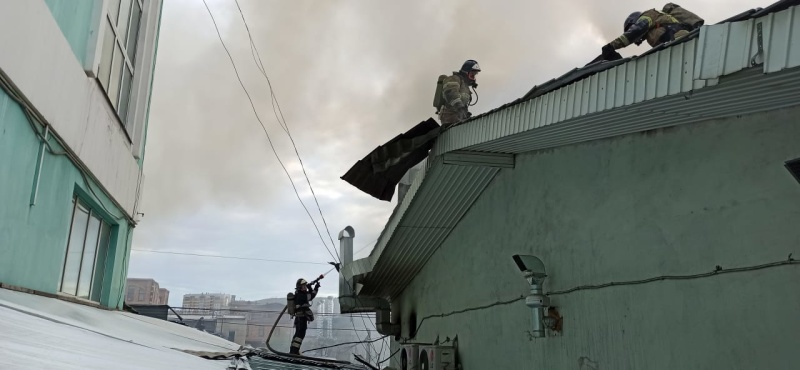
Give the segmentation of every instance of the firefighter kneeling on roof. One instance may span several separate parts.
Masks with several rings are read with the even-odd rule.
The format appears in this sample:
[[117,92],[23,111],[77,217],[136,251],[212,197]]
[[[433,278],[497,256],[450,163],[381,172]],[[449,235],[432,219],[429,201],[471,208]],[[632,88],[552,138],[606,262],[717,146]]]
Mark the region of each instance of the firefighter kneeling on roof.
[[[290,315],[294,317],[294,323],[296,330],[291,345],[290,354],[299,355],[301,346],[307,330],[308,323],[314,321],[314,315],[311,309],[311,301],[315,298],[318,293],[320,286],[319,280],[325,276],[321,276],[310,284],[304,279],[297,279],[295,292],[287,294],[287,306]],[[309,285],[315,284],[313,289],[309,291]]]
[[613,41],[603,47],[603,55],[609,55],[614,51],[634,44],[639,45],[646,40],[651,47],[667,42],[673,41],[688,35],[692,31],[702,26],[705,22],[702,18],[674,3],[667,3],[660,12],[653,8],[642,12],[633,12],[626,19],[624,23],[624,33]]

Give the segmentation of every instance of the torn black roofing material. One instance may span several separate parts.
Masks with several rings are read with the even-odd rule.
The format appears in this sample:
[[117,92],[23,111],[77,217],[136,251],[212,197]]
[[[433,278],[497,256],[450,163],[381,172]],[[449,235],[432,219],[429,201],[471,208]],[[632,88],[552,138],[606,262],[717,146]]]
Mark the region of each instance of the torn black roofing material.
[[390,202],[394,194],[396,186],[408,170],[426,158],[441,130],[440,126],[434,119],[429,118],[375,149],[349,169],[341,178],[357,188],[378,199]]

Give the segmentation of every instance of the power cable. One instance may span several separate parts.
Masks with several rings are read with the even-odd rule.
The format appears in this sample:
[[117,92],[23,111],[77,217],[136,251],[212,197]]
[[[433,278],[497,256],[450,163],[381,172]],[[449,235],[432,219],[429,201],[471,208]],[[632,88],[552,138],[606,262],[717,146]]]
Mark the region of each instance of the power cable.
[[722,274],[744,272],[753,271],[787,265],[798,264],[799,261],[794,260],[790,253],[787,260],[779,261],[752,266],[724,269],[718,265],[711,272],[688,275],[664,275],[647,279],[618,282],[612,282],[595,285],[584,285],[560,291],[549,292],[545,295],[551,296],[558,295],[563,295],[583,290],[595,290],[610,287],[617,286],[638,285],[652,282],[668,280],[689,280],[709,277]]
[[353,345],[362,344],[366,344],[373,343],[388,337],[389,336],[385,335],[376,339],[368,341],[364,341],[346,342],[328,346],[320,347],[315,348],[307,350],[304,350],[304,352],[308,352],[318,350],[337,347],[341,346],[355,344]]
[[219,39],[229,58],[237,78],[249,101],[253,111],[265,134],[268,142],[272,151],[289,180],[298,199],[311,220],[325,248],[334,259],[334,261],[338,261],[337,257],[329,249],[315,221],[310,212],[300,197],[299,192],[286,167],[278,154],[276,149],[266,128],[258,113],[251,96],[249,92],[246,88],[243,82],[230,52],[225,44],[213,15],[208,5],[206,0],[202,0],[210,16]]
[[[280,313],[280,310],[257,310],[242,308],[241,309],[231,308],[222,309],[206,308],[188,307],[180,306],[174,307],[170,306],[171,308],[180,310],[191,311],[205,311],[209,312],[214,313],[221,311],[230,312],[253,313]],[[331,313],[316,313],[315,316],[347,316],[353,314]],[[186,312],[182,312],[183,314],[187,314]]]
[[[564,295],[575,292],[585,290],[594,290],[617,286],[637,285],[666,280],[687,280],[703,278],[729,273],[747,272],[789,265],[800,265],[800,261],[794,260],[791,253],[786,260],[757,265],[724,269],[720,265],[715,266],[714,270],[706,273],[693,274],[687,275],[664,275],[646,279],[629,281],[615,282],[593,285],[584,285],[564,290],[549,292],[545,294],[549,296],[558,295]],[[410,339],[416,336],[424,322],[428,319],[439,317],[441,318],[467,312],[482,310],[497,306],[511,304],[526,299],[525,295],[515,298],[503,301],[498,301],[490,304],[439,314],[430,315],[423,317],[416,329],[406,340]]]
[[283,263],[306,264],[323,265],[327,265],[327,263],[317,262],[295,261],[285,260],[265,259],[261,258],[251,257],[239,257],[235,256],[215,255],[206,254],[190,253],[181,252],[163,251],[143,249],[138,249],[134,248],[133,251],[163,254],[179,255],[199,257],[220,258],[227,259],[248,260],[257,261],[276,262]]
[[398,353],[399,353],[402,348],[398,348],[397,350],[388,357],[386,359],[382,360],[377,363],[379,366],[387,361],[388,361],[392,358]]
[[[338,257],[338,251],[329,228],[314,190],[295,142],[289,130],[288,126],[284,117],[270,80],[263,65],[263,62],[259,54],[243,12],[237,0],[235,0],[236,5],[242,19],[247,32],[255,64],[267,81],[270,93],[274,115],[280,124],[282,120],[282,125],[290,140],[308,185],[310,189],[318,210],[331,242],[334,250]],[[280,119],[278,119],[278,112],[280,112]]]

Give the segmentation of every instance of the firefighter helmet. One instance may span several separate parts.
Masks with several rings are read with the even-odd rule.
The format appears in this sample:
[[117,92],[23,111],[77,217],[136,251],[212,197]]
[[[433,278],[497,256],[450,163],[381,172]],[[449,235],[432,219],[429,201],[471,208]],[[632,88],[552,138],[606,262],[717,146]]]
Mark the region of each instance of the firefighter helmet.
[[637,11],[632,13],[625,19],[623,32],[627,32],[630,27],[637,22],[638,19],[640,18],[642,13]]

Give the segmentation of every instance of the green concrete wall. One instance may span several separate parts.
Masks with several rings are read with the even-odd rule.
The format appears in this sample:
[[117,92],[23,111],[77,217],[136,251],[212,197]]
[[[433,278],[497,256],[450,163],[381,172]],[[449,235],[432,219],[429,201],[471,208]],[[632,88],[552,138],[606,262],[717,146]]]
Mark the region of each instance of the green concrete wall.
[[88,45],[91,39],[92,25],[96,23],[93,17],[95,7],[100,5],[100,0],[45,0],[45,1],[77,59],[84,66],[87,56]]
[[[95,193],[99,196],[99,200],[89,191],[79,171],[66,156],[49,154],[44,156],[36,204],[30,207],[39,148],[39,141],[19,106],[4,92],[0,89],[0,282],[48,293],[57,293],[61,278],[71,219],[72,198],[76,193],[112,225],[112,235],[101,304],[108,307],[121,307],[130,246],[129,229],[127,221],[115,219],[123,214],[100,189],[96,184],[92,184]],[[55,151],[62,150],[52,138],[51,143]],[[99,202],[109,211],[104,211]]]
[[[785,161],[800,156],[800,109],[795,109],[721,120],[518,155],[515,169],[502,171],[394,304],[399,309],[403,337],[409,336],[409,317],[414,311],[418,322],[424,317],[527,295],[528,286],[510,258],[515,254],[533,254],[543,259],[549,275],[544,290],[562,290],[582,285],[647,278],[667,274],[690,274],[711,271],[717,265],[727,267],[746,266],[787,259],[790,252],[800,258],[800,185],[783,166]],[[423,342],[458,337],[459,357],[466,369],[794,369],[800,335],[800,266],[794,265],[694,280],[668,281],[571,293],[552,298],[564,318],[564,332],[559,336],[532,340],[526,331],[532,328],[532,312],[522,302],[425,321],[414,341]]]

